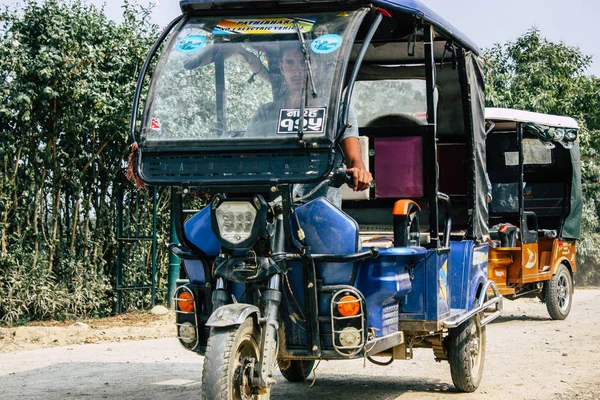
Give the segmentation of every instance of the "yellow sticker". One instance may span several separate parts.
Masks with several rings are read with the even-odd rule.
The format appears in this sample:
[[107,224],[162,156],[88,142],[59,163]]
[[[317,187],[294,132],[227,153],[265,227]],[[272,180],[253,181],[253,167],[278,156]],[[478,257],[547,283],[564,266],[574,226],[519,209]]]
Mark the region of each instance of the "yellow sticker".
[[229,19],[220,21],[213,30],[213,34],[218,35],[241,34],[285,34],[296,33],[296,22],[298,24],[302,33],[307,33],[312,31],[316,18],[289,18],[281,17],[279,18],[267,18],[245,19]]
[[447,301],[448,301],[448,292],[447,288],[448,284],[447,265],[447,260],[442,267],[439,272],[439,283],[440,287],[439,294],[441,298]]

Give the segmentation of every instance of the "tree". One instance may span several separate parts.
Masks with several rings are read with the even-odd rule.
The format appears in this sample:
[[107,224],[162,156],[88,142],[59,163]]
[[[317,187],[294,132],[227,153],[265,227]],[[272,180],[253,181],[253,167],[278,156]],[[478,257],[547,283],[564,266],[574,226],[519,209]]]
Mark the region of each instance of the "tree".
[[117,205],[116,182],[124,182],[124,156],[128,147],[128,120],[138,73],[147,52],[157,35],[157,27],[149,23],[149,10],[124,2],[124,21],[118,24],[107,19],[104,11],[82,0],[48,1],[23,0],[18,8],[0,10],[0,320],[11,322],[25,317],[38,318],[53,316],[105,314],[111,311],[115,264],[115,222]]
[[579,135],[581,145],[584,205],[582,221],[582,236],[578,250],[579,279],[582,284],[600,284],[600,222],[598,217],[600,210],[600,161],[598,157],[600,149],[600,78],[584,75],[592,60],[591,57],[582,53],[579,48],[560,43],[553,43],[544,38],[537,29],[532,29],[514,41],[503,45],[497,44],[484,52],[488,59],[487,72],[486,102],[488,106],[512,108],[574,117],[578,120],[581,127]]

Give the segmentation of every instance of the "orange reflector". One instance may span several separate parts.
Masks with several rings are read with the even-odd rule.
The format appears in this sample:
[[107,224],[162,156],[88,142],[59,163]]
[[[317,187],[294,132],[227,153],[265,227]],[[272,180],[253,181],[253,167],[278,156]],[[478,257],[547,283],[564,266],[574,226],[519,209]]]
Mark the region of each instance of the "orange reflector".
[[358,314],[360,310],[360,301],[356,297],[349,295],[345,295],[347,296],[342,297],[338,304],[338,312],[343,316],[353,316]]
[[194,301],[193,296],[190,292],[186,291],[183,291],[178,294],[177,299],[178,310],[185,312],[190,312],[194,311]]

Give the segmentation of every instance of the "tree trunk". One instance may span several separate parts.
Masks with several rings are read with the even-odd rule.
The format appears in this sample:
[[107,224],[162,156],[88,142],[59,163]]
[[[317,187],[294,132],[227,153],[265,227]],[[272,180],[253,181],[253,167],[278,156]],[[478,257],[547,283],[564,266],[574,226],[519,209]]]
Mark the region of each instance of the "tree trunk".
[[38,224],[38,212],[39,206],[38,202],[39,196],[39,191],[36,191],[34,198],[34,211],[32,225],[33,223],[33,258],[31,268],[34,269],[36,268],[39,255],[39,242],[38,237],[39,233]]
[[79,211],[80,203],[79,199],[75,199],[75,209],[73,218],[72,231],[71,241],[69,253],[73,255],[75,245],[75,241],[77,233],[77,228],[79,215]]
[[[13,203],[9,207],[8,200],[6,204],[2,230],[1,241],[2,251],[3,253],[7,251],[7,239],[8,219],[11,212],[11,208],[15,207],[15,211],[18,206],[17,202],[18,200],[16,180],[17,182],[17,175],[19,168],[19,161],[21,156],[22,150],[22,146],[20,146],[17,152],[15,159],[15,163],[13,175],[10,183],[13,194]],[[5,156],[6,164],[6,172],[8,172],[8,156]],[[8,186],[8,182],[7,180],[6,186]]]
[[50,243],[49,261],[49,265],[48,272],[50,275],[53,271],[54,259],[55,248],[57,241],[57,237],[59,225],[59,216],[58,210],[60,205],[61,189],[60,187],[55,187],[54,190],[53,208],[52,213],[53,217],[53,226],[52,235]]

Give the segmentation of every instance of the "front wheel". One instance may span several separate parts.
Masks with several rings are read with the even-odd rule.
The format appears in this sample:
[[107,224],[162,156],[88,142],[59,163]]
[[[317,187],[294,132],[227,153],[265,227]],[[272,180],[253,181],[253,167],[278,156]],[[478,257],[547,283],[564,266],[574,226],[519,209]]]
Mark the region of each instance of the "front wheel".
[[572,303],[573,285],[571,274],[567,267],[562,263],[551,280],[544,283],[543,292],[548,312],[551,318],[555,320],[564,320],[568,315],[570,311]]
[[202,382],[202,397],[207,400],[218,399],[236,400],[251,399],[258,399],[265,400],[269,399],[269,391],[265,394],[260,395],[254,394],[251,382],[255,361],[260,360],[260,330],[255,325],[253,319],[249,316],[242,325],[223,328],[213,328],[209,337],[205,354]]
[[452,380],[457,390],[461,392],[474,392],[478,387],[482,378],[484,365],[486,342],[486,327],[479,324],[479,317],[475,316],[455,328],[449,330],[449,334],[445,340]]

